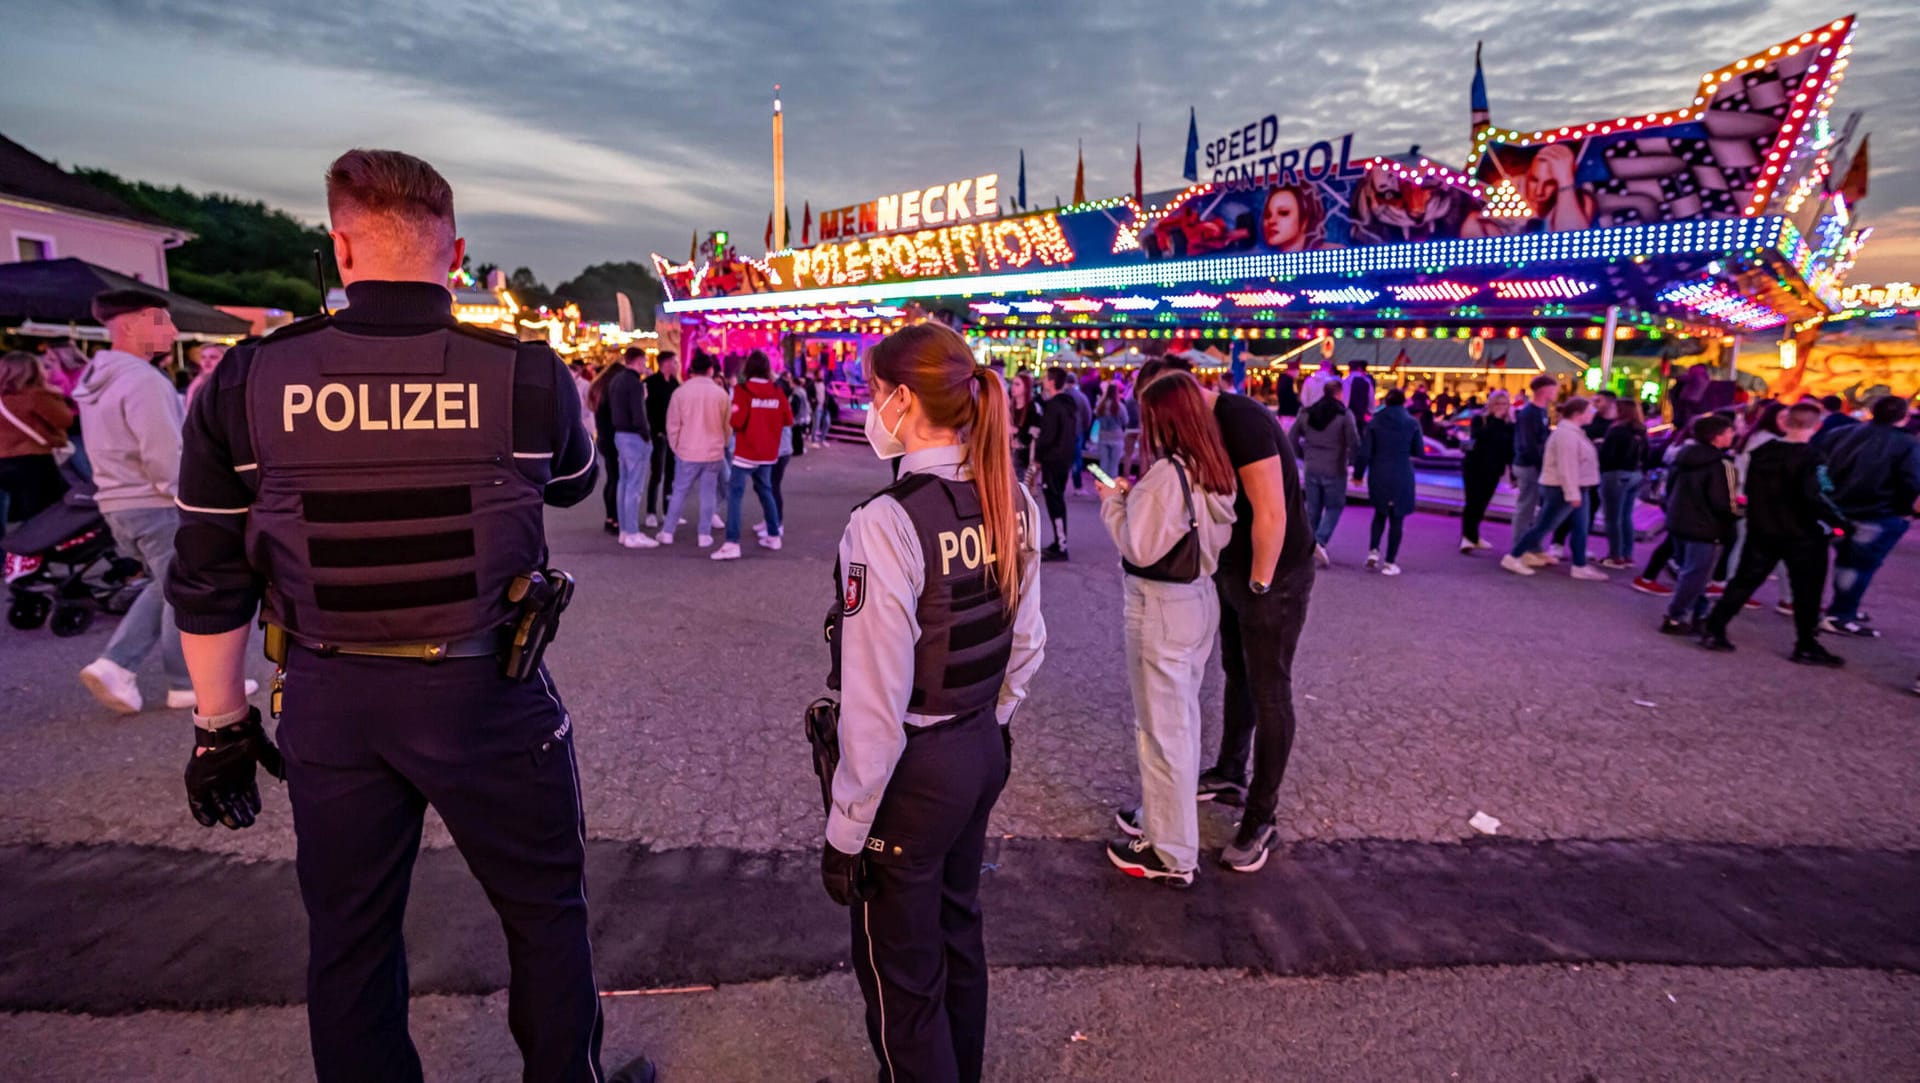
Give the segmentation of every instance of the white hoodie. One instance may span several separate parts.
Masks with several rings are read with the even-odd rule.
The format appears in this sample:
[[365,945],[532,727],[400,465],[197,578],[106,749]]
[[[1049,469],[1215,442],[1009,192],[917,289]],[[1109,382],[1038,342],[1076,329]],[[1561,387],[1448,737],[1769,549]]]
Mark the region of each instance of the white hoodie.
[[184,409],[182,399],[166,376],[146,359],[114,349],[95,354],[73,396],[80,408],[81,432],[97,488],[96,500],[102,513],[149,508],[173,508],[181,456]]
[[[1144,568],[1165,556],[1189,530],[1189,514],[1178,475],[1171,459],[1163,458],[1153,463],[1136,485],[1101,502],[1101,518],[1124,560]],[[1211,576],[1216,570],[1220,551],[1227,544],[1235,518],[1233,494],[1213,494],[1197,487],[1191,467],[1186,471],[1192,491],[1200,541],[1202,577]]]

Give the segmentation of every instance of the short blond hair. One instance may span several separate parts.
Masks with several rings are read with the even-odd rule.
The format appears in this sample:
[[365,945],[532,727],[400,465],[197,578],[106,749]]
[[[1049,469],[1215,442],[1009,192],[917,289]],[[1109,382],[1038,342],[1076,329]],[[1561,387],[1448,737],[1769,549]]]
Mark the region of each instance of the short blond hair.
[[456,233],[453,194],[450,184],[430,163],[399,151],[357,148],[344,153],[331,164],[325,178],[328,210],[335,223],[358,216],[378,219],[382,232],[389,233],[396,242],[409,245],[422,244],[452,245]]

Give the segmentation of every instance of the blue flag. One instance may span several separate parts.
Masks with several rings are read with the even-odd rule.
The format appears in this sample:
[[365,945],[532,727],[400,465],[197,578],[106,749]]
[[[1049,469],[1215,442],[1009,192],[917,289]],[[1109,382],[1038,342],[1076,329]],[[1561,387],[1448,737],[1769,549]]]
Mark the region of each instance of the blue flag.
[[1026,178],[1024,160],[1024,148],[1020,152],[1017,193],[1016,205],[1018,209],[1023,210],[1027,207]]
[[1197,128],[1197,119],[1194,108],[1190,106],[1190,116],[1183,175],[1185,179],[1191,182],[1198,182],[1199,138]]

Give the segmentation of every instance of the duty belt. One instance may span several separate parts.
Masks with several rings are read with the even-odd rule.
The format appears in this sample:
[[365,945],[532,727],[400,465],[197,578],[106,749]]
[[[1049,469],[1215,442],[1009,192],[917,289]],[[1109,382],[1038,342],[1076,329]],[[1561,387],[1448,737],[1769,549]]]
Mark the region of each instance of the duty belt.
[[283,667],[286,660],[286,647],[291,642],[323,657],[341,655],[405,659],[431,663],[449,659],[496,656],[503,647],[504,628],[444,642],[389,644],[329,644],[299,636],[269,621],[266,626],[265,645],[268,659]]
[[414,660],[431,663],[451,659],[497,656],[502,648],[502,633],[496,631],[461,639],[435,643],[383,644],[325,644],[293,636],[293,641],[305,648],[324,657],[340,655]]

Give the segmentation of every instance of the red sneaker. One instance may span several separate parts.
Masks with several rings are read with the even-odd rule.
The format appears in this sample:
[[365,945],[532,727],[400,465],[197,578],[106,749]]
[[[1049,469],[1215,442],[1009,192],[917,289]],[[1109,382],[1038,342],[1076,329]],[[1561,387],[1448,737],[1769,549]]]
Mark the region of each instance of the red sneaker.
[[42,566],[43,561],[41,557],[8,553],[5,558],[4,567],[4,582],[11,583],[34,573]]
[[1635,577],[1631,582],[1630,586],[1636,591],[1653,596],[1670,596],[1673,592],[1673,588],[1663,584],[1657,580],[1643,577]]

